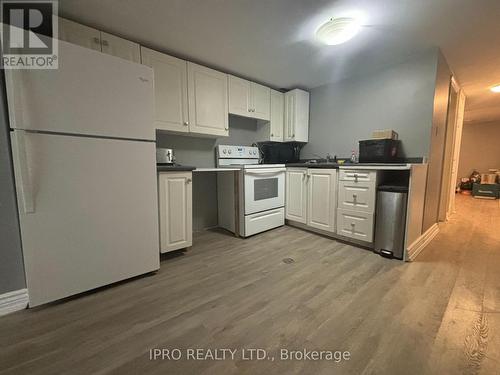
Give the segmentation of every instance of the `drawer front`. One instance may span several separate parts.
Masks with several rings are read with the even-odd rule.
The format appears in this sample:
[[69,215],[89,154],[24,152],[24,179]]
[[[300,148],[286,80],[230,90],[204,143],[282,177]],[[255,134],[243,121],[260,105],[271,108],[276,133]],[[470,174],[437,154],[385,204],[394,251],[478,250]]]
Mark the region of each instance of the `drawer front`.
[[341,181],[339,184],[338,208],[350,210],[361,211],[370,213],[374,213],[376,191],[375,184],[365,182]]
[[366,213],[357,211],[338,209],[337,214],[337,234],[343,236],[367,242],[373,242],[373,231],[374,227],[373,223],[374,213]]
[[356,170],[340,169],[340,173],[339,180],[342,181],[365,182],[370,182],[375,183],[376,179],[376,171],[362,170]]
[[252,235],[284,225],[285,223],[285,217],[284,208],[280,208],[276,209],[244,216],[244,233],[240,233],[243,237],[247,237]]

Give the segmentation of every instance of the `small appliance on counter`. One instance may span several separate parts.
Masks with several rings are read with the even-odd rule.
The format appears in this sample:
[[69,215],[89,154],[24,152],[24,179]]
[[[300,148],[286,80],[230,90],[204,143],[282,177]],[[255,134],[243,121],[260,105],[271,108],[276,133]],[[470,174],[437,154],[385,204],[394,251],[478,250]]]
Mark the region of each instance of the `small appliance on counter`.
[[399,155],[400,151],[400,140],[390,139],[372,139],[368,140],[363,140],[359,141],[359,163],[397,163],[402,161]]
[[175,159],[174,152],[172,149],[164,148],[157,148],[156,151],[156,160],[157,164],[164,165],[172,165],[175,163]]

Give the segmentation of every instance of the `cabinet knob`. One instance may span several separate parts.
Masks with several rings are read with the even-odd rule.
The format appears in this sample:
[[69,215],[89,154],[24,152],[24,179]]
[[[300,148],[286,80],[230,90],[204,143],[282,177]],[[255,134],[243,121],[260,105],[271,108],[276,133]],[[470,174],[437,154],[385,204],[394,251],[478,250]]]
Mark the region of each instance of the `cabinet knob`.
[[225,127],[225,130],[229,130],[228,127]]
[[190,178],[186,179],[186,183],[188,183],[188,184],[192,182],[192,180],[193,179]]
[[292,137],[295,137],[295,134],[292,134]]
[[102,45],[104,46],[108,46],[108,41],[106,40],[102,40]]
[[275,134],[271,133],[271,137],[275,136],[273,135]]
[[188,120],[187,122],[186,120],[183,124],[185,125],[183,126],[188,126],[189,124]]
[[94,43],[99,44],[101,44],[101,42],[99,38],[98,37],[94,37],[93,39]]

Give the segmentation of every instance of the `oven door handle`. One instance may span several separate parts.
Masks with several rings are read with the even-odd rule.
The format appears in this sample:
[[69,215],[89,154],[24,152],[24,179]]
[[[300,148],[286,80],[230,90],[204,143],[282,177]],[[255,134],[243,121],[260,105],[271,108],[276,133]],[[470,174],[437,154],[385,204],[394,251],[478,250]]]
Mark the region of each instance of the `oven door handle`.
[[248,171],[250,170],[245,170],[245,175],[265,176],[269,176],[281,174],[285,172],[287,170],[284,168],[280,169],[266,169],[256,170]]

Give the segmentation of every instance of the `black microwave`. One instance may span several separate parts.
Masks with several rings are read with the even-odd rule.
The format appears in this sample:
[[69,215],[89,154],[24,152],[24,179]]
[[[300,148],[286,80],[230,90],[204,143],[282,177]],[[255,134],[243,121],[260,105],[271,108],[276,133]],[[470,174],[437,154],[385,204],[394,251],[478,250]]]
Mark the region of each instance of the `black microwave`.
[[359,163],[396,163],[401,162],[402,158],[400,156],[400,140],[386,139],[373,139],[369,140],[363,140],[359,141]]

